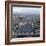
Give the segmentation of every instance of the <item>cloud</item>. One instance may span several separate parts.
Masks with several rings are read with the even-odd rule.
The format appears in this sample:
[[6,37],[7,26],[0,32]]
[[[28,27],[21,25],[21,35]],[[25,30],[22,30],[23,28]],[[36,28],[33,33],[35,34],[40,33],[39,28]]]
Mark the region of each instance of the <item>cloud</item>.
[[36,8],[28,7],[13,7],[12,11],[13,9],[13,14],[30,14],[28,15],[33,14],[37,14],[35,15],[40,14],[40,8]]

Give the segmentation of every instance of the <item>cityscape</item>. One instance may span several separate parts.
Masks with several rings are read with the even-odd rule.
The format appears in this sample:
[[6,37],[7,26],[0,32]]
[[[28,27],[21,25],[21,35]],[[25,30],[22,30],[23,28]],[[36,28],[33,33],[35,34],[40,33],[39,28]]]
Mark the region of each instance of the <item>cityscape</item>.
[[[12,35],[12,38],[24,38],[24,37],[40,37],[40,13],[39,10],[40,8],[23,8],[23,7],[20,7],[17,9],[17,7],[13,8],[13,12],[11,17],[11,29],[12,31],[11,32],[13,33],[11,34]],[[37,13],[35,13],[37,11]],[[38,10],[35,9],[38,9]],[[15,10],[16,9],[16,10]],[[28,10],[28,11],[27,11]],[[36,10],[36,11],[35,10]],[[32,13],[31,13],[32,12]]]

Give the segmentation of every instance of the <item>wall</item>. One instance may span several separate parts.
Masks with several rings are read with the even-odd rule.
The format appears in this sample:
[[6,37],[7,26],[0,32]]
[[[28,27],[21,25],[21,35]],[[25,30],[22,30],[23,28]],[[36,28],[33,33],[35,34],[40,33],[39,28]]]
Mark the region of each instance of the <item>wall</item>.
[[[5,9],[5,7],[4,3],[5,5],[5,0],[0,0],[0,46],[6,46],[4,45],[5,43],[5,11],[4,13]],[[11,45],[14,46],[46,46],[46,43],[35,43],[33,44],[27,44],[15,45]],[[16,0],[18,1],[27,1],[40,2],[45,2],[46,4],[46,0]],[[46,12],[46,9],[45,10]],[[45,19],[46,19],[46,18],[45,17]],[[46,33],[45,34],[46,36]],[[14,0],[14,1],[15,1],[15,0]]]

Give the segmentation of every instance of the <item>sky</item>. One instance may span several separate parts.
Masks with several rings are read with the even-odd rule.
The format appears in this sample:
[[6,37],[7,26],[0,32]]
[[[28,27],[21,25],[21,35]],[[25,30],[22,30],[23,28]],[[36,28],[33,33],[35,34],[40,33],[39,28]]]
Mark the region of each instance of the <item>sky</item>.
[[31,14],[32,15],[33,14],[38,15],[36,14],[40,14],[40,8],[28,7],[13,7],[12,11],[13,9],[13,14],[18,14],[16,13],[21,14],[27,14],[25,15]]

